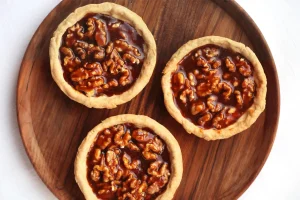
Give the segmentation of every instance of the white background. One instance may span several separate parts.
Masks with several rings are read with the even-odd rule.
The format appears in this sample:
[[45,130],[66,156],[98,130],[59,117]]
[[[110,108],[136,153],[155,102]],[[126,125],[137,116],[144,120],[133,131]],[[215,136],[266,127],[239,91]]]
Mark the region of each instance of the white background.
[[[240,199],[261,200],[286,200],[300,200],[300,121],[300,51],[300,0],[236,0],[250,15],[258,25],[263,33],[272,51],[277,67],[281,90],[281,113],[279,126],[276,139],[271,153],[263,169],[255,181]],[[39,178],[28,159],[22,144],[16,120],[16,90],[17,78],[22,57],[31,38],[38,26],[46,16],[60,1],[56,0],[0,0],[0,77],[0,195],[0,199],[8,200],[15,199],[21,200],[26,199],[32,200],[51,199],[56,199]]]

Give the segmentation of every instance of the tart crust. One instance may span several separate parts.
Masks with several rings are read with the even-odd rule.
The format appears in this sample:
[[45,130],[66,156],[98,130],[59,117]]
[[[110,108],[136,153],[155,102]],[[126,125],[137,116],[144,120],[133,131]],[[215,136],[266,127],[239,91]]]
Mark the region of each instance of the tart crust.
[[[63,92],[71,99],[88,107],[101,108],[114,108],[118,105],[128,102],[138,94],[146,85],[149,81],[153,72],[156,62],[156,44],[152,34],[140,16],[125,7],[112,3],[103,3],[99,4],[92,4],[81,7],[77,9],[66,18],[58,27],[54,33],[50,43],[50,57],[51,73],[53,78]],[[59,56],[59,50],[62,38],[67,29],[84,17],[87,13],[98,13],[112,16],[113,17],[122,20],[135,28],[138,33],[142,36],[145,42],[145,46],[144,51],[145,55],[145,59],[139,76],[133,85],[125,92],[119,95],[108,96],[104,95],[99,97],[89,97],[74,89],[70,84],[66,82],[63,76],[63,70]]]
[[183,171],[182,156],[179,144],[172,134],[163,126],[154,120],[146,116],[129,114],[125,114],[108,118],[91,130],[81,144],[78,150],[74,166],[75,179],[81,190],[87,200],[94,200],[98,199],[92,190],[88,182],[87,177],[87,165],[86,163],[87,155],[99,132],[104,129],[119,124],[127,123],[131,123],[140,128],[149,128],[163,140],[164,140],[170,155],[171,169],[171,173],[170,178],[165,191],[160,195],[156,198],[157,200],[168,199],[172,199],[181,181]]
[[[192,133],[199,137],[203,138],[206,140],[212,140],[223,139],[228,138],[247,129],[256,121],[260,114],[264,111],[266,102],[267,82],[265,74],[261,64],[253,51],[248,47],[243,44],[223,37],[215,36],[208,36],[189,41],[183,45],[171,58],[167,64],[163,72],[162,82],[162,87],[164,95],[164,100],[166,108],[173,118],[177,120],[185,129],[188,133]],[[256,84],[256,95],[253,103],[249,109],[234,123],[229,126],[219,130],[215,129],[204,129],[196,125],[184,117],[181,113],[179,109],[175,104],[173,98],[173,93],[171,89],[171,81],[172,75],[177,69],[177,65],[181,60],[185,56],[190,52],[198,47],[204,46],[204,45],[211,44],[217,45],[223,48],[228,49],[241,54],[251,62],[254,68],[253,78]]]

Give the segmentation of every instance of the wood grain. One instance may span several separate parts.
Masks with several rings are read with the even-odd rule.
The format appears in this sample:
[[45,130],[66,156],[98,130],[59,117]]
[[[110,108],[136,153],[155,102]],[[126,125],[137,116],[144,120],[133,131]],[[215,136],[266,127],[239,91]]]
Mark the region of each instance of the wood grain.
[[[104,2],[100,0],[64,0],[48,15],[37,30],[30,43],[24,57],[20,70],[17,91],[17,102],[19,126],[24,145],[34,167],[41,178],[51,191],[60,199],[84,199],[74,179],[73,164],[77,149],[87,132],[104,119],[110,116],[127,113],[147,115],[158,121],[169,129],[179,142],[183,153],[184,171],[183,179],[174,199],[236,199],[249,187],[263,166],[270,152],[276,133],[279,115],[279,87],[276,69],[270,50],[258,28],[248,15],[234,1],[216,0],[119,0],[112,1],[129,8],[142,17],[155,37],[158,49],[158,58],[156,67],[150,83],[146,87],[135,99],[112,110],[105,110],[89,109],[71,100],[61,92],[51,77],[50,71],[48,50],[50,38],[59,23],[78,7],[86,4]],[[208,142],[188,134],[184,130],[168,113],[165,108],[160,83],[163,68],[170,57],[178,48],[189,40],[207,35],[218,35],[230,38],[244,43],[252,48],[262,63],[268,80],[267,106],[265,111],[253,126],[242,133],[227,140]]]

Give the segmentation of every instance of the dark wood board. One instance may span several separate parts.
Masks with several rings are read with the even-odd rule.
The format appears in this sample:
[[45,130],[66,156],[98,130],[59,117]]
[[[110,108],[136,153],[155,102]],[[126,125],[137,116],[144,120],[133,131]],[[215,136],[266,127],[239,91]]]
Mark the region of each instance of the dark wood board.
[[[51,76],[48,51],[50,38],[59,23],[78,7],[91,3],[101,3],[103,0],[64,0],[47,16],[35,33],[28,47],[21,65],[17,89],[17,106],[19,125],[24,145],[28,155],[35,169],[49,189],[60,199],[84,199],[74,179],[73,164],[78,147],[88,131],[107,117],[127,113],[147,115],[158,121],[170,130],[178,141],[182,149],[184,170],[183,179],[174,199],[236,199],[250,186],[262,168],[270,152],[276,133],[279,117],[280,99],[278,78],[273,58],[264,38],[255,24],[243,9],[234,0],[118,0],[112,1],[129,8],[142,17],[155,37],[158,51],[158,59],[154,73],[149,83],[141,93],[131,101],[112,110],[102,109],[89,109],[71,100],[61,92]],[[268,81],[267,104],[266,109],[251,128],[229,139],[218,141],[208,142],[193,135],[187,134],[184,130],[168,113],[163,102],[163,96],[160,83],[163,68],[172,55],[178,48],[189,40],[207,35],[217,35],[227,37],[244,43],[252,48],[263,65]]]

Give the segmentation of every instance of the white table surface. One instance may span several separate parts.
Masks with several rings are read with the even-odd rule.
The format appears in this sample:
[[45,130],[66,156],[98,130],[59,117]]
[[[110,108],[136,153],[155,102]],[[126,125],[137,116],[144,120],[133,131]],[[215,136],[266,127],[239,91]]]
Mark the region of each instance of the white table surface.
[[[240,199],[261,200],[271,199],[276,200],[300,200],[300,132],[299,128],[300,102],[300,50],[296,47],[300,46],[300,0],[236,0],[250,15],[258,25],[263,33],[272,51],[275,60],[280,81],[281,93],[281,116],[276,139],[270,155],[260,174],[251,186]],[[16,92],[17,78],[21,61],[27,46],[36,29],[49,12],[61,1],[58,0],[0,0],[0,61],[1,65],[0,80],[0,149],[0,200],[19,199],[40,200],[55,199],[54,195],[49,191],[35,172],[25,152],[19,133],[16,116]]]

